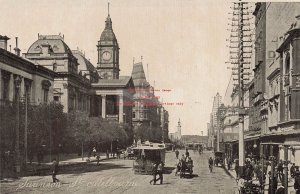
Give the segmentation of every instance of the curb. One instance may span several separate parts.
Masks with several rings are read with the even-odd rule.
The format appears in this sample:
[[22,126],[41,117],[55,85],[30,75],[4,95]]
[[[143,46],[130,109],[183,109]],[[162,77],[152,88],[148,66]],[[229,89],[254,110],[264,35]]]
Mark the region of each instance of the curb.
[[226,174],[230,176],[231,178],[236,180],[236,177],[231,174],[227,168],[223,166],[223,168]]

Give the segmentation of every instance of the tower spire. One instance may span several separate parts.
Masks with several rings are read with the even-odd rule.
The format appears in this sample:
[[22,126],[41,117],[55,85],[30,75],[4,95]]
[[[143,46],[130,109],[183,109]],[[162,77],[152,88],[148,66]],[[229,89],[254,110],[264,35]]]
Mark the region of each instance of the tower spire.
[[109,11],[109,7],[110,3],[108,1],[108,16],[110,16]]

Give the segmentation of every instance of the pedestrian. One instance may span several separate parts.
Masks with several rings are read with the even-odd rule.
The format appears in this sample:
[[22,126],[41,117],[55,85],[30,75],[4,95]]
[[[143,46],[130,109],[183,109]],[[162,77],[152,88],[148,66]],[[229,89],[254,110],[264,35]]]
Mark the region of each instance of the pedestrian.
[[182,166],[181,160],[178,160],[177,164],[176,165],[176,166],[175,177],[180,170],[181,170],[181,166]]
[[96,148],[94,146],[92,152],[93,152],[93,156],[96,157]]
[[235,169],[234,167],[236,174],[236,179],[238,179],[239,175],[239,162],[237,159],[235,162]]
[[290,173],[292,178],[294,178],[296,168],[295,170],[295,163],[293,163],[290,169]]
[[228,161],[227,166],[228,170],[232,169],[231,168],[231,164],[232,165],[231,159],[226,160]]
[[278,164],[277,168],[278,176],[281,183],[283,179],[283,164],[281,159]]
[[209,164],[209,169],[211,173],[212,171],[213,165],[213,161],[212,157],[210,157],[208,162]]
[[106,153],[106,157],[108,160],[109,156],[109,150],[107,150]]
[[189,153],[187,147],[186,149],[186,158],[188,158],[189,157]]
[[186,161],[186,156],[185,158],[184,154],[182,154],[181,161],[184,162]]
[[296,189],[296,194],[299,194],[300,192],[300,177],[299,166],[296,166],[295,169],[294,178],[295,176],[294,186],[295,191]]
[[156,180],[157,170],[158,165],[154,163],[152,164],[153,166],[153,178],[151,181],[150,179],[150,183],[151,185],[154,181],[154,184],[156,184]]
[[180,152],[176,149],[175,153],[176,157],[176,159],[178,159],[179,153]]
[[[269,194],[272,194],[276,192],[278,185],[278,183],[277,178],[278,178],[276,173],[275,172],[272,178],[271,173],[270,171],[269,182],[269,192],[268,190]],[[273,188],[271,184],[272,180],[273,178]]]
[[56,160],[56,158],[53,159],[52,168],[52,175],[53,183],[58,182],[60,181],[56,178],[56,176],[58,172],[58,164]]
[[99,153],[96,157],[97,161],[97,165],[100,165],[100,157]]

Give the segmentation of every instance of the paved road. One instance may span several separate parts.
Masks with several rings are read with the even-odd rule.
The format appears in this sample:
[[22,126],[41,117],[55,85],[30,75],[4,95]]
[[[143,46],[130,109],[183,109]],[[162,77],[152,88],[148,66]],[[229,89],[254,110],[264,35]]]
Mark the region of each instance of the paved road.
[[200,156],[198,154],[191,151],[190,155],[194,161],[194,174],[193,178],[184,178],[180,179],[179,176],[175,176],[175,154],[172,152],[168,152],[166,156],[166,167],[171,170],[169,174],[164,174],[164,185],[150,185],[149,182],[152,177],[148,175],[137,175],[133,173],[132,168],[133,161],[131,160],[115,159],[103,161],[99,167],[94,163],[69,167],[65,167],[60,170],[60,174],[56,177],[62,181],[60,183],[55,185],[51,183],[52,180],[50,175],[44,176],[40,176],[24,177],[18,180],[6,183],[1,183],[1,193],[59,193],[67,193],[78,194],[91,193],[138,194],[156,193],[154,194],[176,193],[219,194],[217,193],[232,194],[236,190],[235,181],[226,174],[222,168],[214,168],[213,173],[209,172],[207,163],[210,153],[206,152]]

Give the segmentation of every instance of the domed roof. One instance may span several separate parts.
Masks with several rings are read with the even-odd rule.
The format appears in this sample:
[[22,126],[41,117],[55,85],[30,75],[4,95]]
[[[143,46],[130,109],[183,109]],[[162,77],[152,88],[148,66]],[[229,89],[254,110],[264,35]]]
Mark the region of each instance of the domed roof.
[[105,28],[100,37],[100,41],[116,41],[117,43],[117,40],[112,28],[112,22],[110,17],[109,14],[105,22]]
[[38,40],[33,43],[29,48],[27,52],[28,53],[41,53],[42,51],[42,46],[48,45],[53,52],[54,53],[65,53],[72,54],[71,50],[68,46],[63,40],[63,37],[59,35],[39,35]]
[[79,64],[78,69],[78,74],[81,71],[87,71],[94,72],[96,69],[92,63],[88,60],[85,57],[83,53],[78,50],[73,50],[72,52],[74,56],[75,57],[76,57]]

